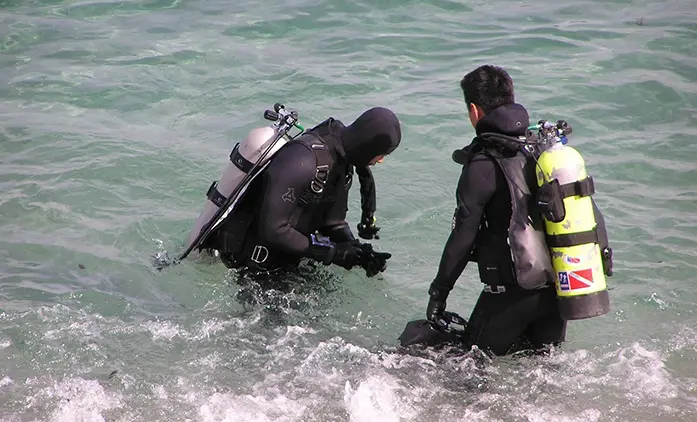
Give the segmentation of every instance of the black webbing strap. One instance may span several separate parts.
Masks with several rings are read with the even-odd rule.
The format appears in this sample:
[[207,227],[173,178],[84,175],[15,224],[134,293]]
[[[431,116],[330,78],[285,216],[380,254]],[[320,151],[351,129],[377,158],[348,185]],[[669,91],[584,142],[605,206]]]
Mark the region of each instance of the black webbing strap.
[[227,198],[220,193],[217,189],[218,182],[214,181],[210,186],[206,194],[207,198],[212,202],[219,208],[226,202]]
[[311,147],[316,157],[317,163],[314,177],[309,186],[301,195],[298,202],[303,206],[305,206],[311,201],[313,197],[322,194],[324,187],[328,180],[331,163],[331,155],[326,145],[322,144],[312,144]]
[[568,247],[591,243],[598,243],[600,246],[600,242],[596,225],[596,227],[588,231],[570,234],[565,234],[547,235],[546,240],[549,247]]
[[239,169],[245,173],[248,173],[255,164],[243,157],[239,151],[240,144],[238,142],[233,149],[230,155],[230,161]]
[[317,143],[312,143],[308,145],[312,150],[315,155],[317,163],[314,177],[310,184],[299,197],[297,204],[290,221],[291,226],[296,226],[304,209],[309,203],[314,202],[323,192],[325,185],[328,181],[332,163],[332,158],[328,146],[321,141]]
[[595,194],[594,184],[593,180],[591,176],[587,176],[585,179],[562,185],[560,185],[561,190],[564,198],[577,195],[582,196],[589,196]]

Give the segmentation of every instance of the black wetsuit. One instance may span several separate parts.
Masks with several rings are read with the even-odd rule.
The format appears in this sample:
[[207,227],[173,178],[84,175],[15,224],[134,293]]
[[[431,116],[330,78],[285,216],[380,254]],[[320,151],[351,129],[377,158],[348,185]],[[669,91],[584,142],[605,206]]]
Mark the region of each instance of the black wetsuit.
[[[513,266],[507,236],[511,214],[511,196],[502,170],[492,159],[476,152],[484,148],[492,148],[476,137],[472,144],[467,148],[474,156],[469,165],[464,167],[457,186],[457,207],[453,220],[452,230],[443,252],[437,275],[431,286],[436,295],[445,299],[469,261],[482,257],[498,257],[506,261],[500,268],[509,268]],[[469,343],[499,355],[510,353],[516,342],[528,340],[537,349],[546,344],[563,342],[565,338],[566,324],[559,315],[554,287],[552,286],[538,290],[523,290],[512,277],[512,271],[502,271],[493,278],[498,279],[492,287],[491,278],[480,295],[467,324],[466,333]],[[491,132],[514,136],[525,135],[529,116],[523,107],[510,105],[502,107],[484,116],[476,126],[477,134]]]
[[355,170],[359,180],[361,201],[362,216],[365,217],[369,216],[372,217],[376,210],[377,205],[376,202],[376,188],[374,179],[372,172],[368,166],[356,166]]
[[[375,187],[368,165],[375,156],[391,153],[398,145],[401,139],[400,123],[392,112],[383,108],[374,108],[366,112],[349,126],[345,126],[339,121],[331,118],[309,130],[299,138],[283,146],[275,155],[254,189],[258,193],[254,202],[254,215],[246,232],[241,250],[235,252],[233,259],[224,260],[228,266],[248,268],[265,271],[294,268],[303,258],[343,265],[339,258],[324,257],[322,248],[313,247],[310,236],[316,232],[329,238],[334,244],[357,243],[346,221],[348,195],[355,170],[361,179],[363,213],[375,211]],[[325,145],[330,163],[330,170],[320,194],[308,194],[311,185],[316,179],[319,162],[317,151],[312,150],[319,144]]]
[[[292,143],[283,147],[277,154],[263,176],[262,186],[263,192],[259,199],[258,208],[259,212],[247,237],[244,254],[246,259],[245,266],[263,269],[271,269],[295,265],[304,257],[310,257],[310,234],[318,231],[337,243],[355,240],[346,221],[348,191],[350,187],[353,168],[343,157],[342,153],[335,146],[332,138],[324,135],[323,140],[334,147],[332,173],[323,193],[316,202],[304,207],[302,220],[294,225],[291,220],[297,208],[301,206],[298,202],[300,195],[307,190],[315,176],[316,158],[312,151],[300,143]],[[254,262],[253,248],[262,246],[268,249],[268,258],[263,262]],[[333,121],[326,124],[332,129],[341,122]]]

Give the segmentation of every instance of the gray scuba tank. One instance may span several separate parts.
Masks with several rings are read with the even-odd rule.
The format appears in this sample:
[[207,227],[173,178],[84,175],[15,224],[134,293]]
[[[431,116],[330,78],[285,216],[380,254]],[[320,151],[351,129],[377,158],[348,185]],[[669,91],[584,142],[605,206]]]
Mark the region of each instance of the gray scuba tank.
[[[274,120],[273,125],[255,128],[250,131],[244,140],[238,143],[231,152],[229,161],[226,165],[219,180],[211,184],[206,195],[207,199],[189,234],[185,246],[187,251],[181,259],[188,255],[194,258],[198,257],[200,245],[205,241],[207,236],[225,220],[238,204],[240,200],[255,178],[263,172],[276,152],[291,140],[300,135],[305,130],[297,124],[297,113],[286,111],[281,104],[274,105],[275,113],[267,109],[263,116],[268,120]],[[293,125],[302,131],[293,137],[287,133]]]

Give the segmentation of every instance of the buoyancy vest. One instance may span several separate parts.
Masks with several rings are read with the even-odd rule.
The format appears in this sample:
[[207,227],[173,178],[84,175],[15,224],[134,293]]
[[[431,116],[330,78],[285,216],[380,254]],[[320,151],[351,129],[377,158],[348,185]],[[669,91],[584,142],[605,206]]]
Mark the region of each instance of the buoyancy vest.
[[[509,247],[512,266],[513,281],[522,288],[528,290],[541,288],[554,283],[554,272],[548,247],[545,240],[546,233],[543,220],[534,206],[534,189],[536,189],[535,168],[535,163],[519,151],[515,155],[505,154],[494,148],[487,148],[481,153],[494,161],[501,170],[506,181],[511,199],[511,218],[509,223],[507,243]],[[487,263],[482,261],[481,253],[477,260],[481,273]]]

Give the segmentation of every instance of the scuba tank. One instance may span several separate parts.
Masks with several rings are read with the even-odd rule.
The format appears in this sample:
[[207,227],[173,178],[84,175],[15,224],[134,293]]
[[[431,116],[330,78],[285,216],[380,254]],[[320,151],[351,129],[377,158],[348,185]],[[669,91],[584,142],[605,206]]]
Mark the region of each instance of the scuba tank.
[[599,236],[599,232],[606,236],[604,227],[599,227],[591,197],[595,191],[592,177],[587,174],[584,160],[577,150],[567,145],[567,136],[572,129],[565,121],[554,122],[543,121],[529,127],[529,131],[537,130],[538,142],[536,173],[538,188],[536,202],[545,222],[546,241],[549,248],[555,273],[555,285],[561,317],[566,320],[579,320],[609,313],[610,305],[605,275],[611,276],[611,248],[600,245],[607,242]]
[[[185,251],[180,258],[181,261],[193,252],[193,258],[198,255],[202,246],[208,237],[216,228],[220,226],[240,201],[253,180],[268,166],[271,157],[284,145],[304,132],[304,127],[297,125],[298,113],[294,111],[288,111],[282,104],[276,103],[273,110],[265,110],[264,119],[274,122],[269,126],[252,129],[244,140],[236,144],[231,153],[227,164],[219,180],[212,183],[207,192],[207,200],[188,237]],[[301,131],[294,136],[290,136],[289,131],[294,126]]]

